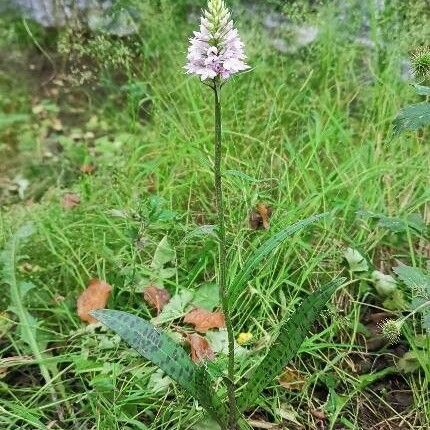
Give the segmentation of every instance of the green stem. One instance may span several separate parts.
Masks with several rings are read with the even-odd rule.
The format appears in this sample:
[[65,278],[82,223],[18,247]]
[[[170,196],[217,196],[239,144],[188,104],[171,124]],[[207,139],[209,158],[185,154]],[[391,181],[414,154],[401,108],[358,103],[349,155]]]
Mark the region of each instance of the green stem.
[[234,354],[234,336],[228,303],[226,283],[226,242],[225,223],[224,206],[222,188],[221,162],[222,158],[222,135],[221,100],[220,98],[221,86],[219,79],[214,80],[215,110],[215,152],[214,167],[215,183],[216,201],[218,216],[219,257],[219,281],[220,299],[225,319],[228,336],[228,379],[227,384],[229,408],[229,413],[228,430],[237,430],[237,413],[235,391],[235,382],[234,365],[235,361]]

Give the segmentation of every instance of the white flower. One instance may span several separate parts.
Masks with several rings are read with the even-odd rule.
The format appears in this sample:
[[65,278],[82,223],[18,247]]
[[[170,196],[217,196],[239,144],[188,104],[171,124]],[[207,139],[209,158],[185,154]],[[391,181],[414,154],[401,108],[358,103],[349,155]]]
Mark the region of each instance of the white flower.
[[194,31],[194,37],[190,39],[190,45],[188,50],[187,61],[185,68],[188,74],[194,74],[200,76],[202,81],[219,77],[225,80],[234,74],[250,68],[245,62],[246,58],[244,51],[244,47],[230,17],[230,13],[226,7],[223,0],[209,0],[208,4],[208,8],[201,19],[199,31]]

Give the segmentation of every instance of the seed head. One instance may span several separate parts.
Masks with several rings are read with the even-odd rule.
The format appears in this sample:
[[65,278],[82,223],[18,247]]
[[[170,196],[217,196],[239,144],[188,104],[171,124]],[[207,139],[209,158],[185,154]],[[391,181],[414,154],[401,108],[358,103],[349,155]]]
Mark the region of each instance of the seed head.
[[382,335],[388,340],[390,344],[394,344],[398,342],[400,337],[401,332],[402,322],[398,320],[390,319],[386,319],[388,320],[383,321],[381,325],[381,327]]
[[413,53],[411,60],[412,66],[414,73],[417,78],[425,79],[430,77],[430,46],[420,48]]

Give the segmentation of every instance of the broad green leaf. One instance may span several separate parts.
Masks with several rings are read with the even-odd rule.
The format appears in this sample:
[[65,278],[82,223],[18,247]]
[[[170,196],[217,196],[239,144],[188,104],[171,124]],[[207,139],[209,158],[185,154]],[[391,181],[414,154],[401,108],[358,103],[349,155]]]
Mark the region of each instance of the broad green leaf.
[[238,400],[238,406],[241,411],[252,404],[264,388],[271,383],[281,372],[288,363],[297,353],[313,324],[320,314],[327,302],[335,291],[345,280],[345,278],[339,278],[328,283],[315,292],[311,294],[304,300],[291,317],[281,324],[278,335],[273,342],[269,349],[267,354],[257,366],[250,378]]
[[191,303],[196,307],[200,307],[212,311],[218,306],[219,302],[219,289],[217,284],[206,284],[194,290],[194,297]]
[[368,271],[369,267],[367,262],[365,258],[362,256],[358,250],[351,248],[347,248],[344,253],[343,255],[348,264],[351,271],[354,272],[364,272]]
[[152,393],[165,393],[168,389],[169,387],[172,383],[172,379],[168,376],[160,369],[156,370],[158,371],[152,373],[148,382],[148,387],[147,385],[148,390]]
[[[211,330],[206,333],[206,337],[213,351],[217,354],[221,354],[228,355],[228,335],[227,330],[221,329],[217,331]],[[235,357],[239,360],[247,355],[248,355],[248,350],[245,348],[237,344],[235,340],[234,348],[235,352]]]
[[215,238],[217,237],[216,234],[216,226],[214,225],[201,225],[187,233],[187,234],[184,239],[184,242],[187,242],[195,238],[201,238],[211,236]]
[[210,418],[203,418],[202,420],[195,424],[192,428],[192,430],[222,430],[220,426],[215,421]]
[[247,260],[244,265],[244,266],[231,282],[228,293],[230,305],[233,306],[240,295],[246,282],[248,281],[262,260],[273,251],[284,241],[290,236],[312,224],[328,215],[328,213],[322,213],[324,214],[315,215],[291,225],[277,233],[261,245]]
[[160,314],[156,317],[150,321],[155,325],[160,325],[165,323],[170,322],[181,317],[185,315],[187,307],[191,302],[193,298],[193,294],[190,290],[182,289],[178,294],[174,295],[170,301],[164,307]]
[[430,306],[425,304],[430,301],[430,276],[423,273],[420,269],[403,265],[404,266],[399,266],[393,269],[394,271],[399,277],[412,291],[413,298],[411,304],[413,309],[420,308],[418,312],[420,312],[422,316],[422,326],[428,331],[430,331]]
[[167,236],[164,236],[157,246],[151,264],[151,269],[163,269],[164,265],[174,260],[175,256],[175,251],[173,250],[168,242]]
[[103,309],[90,312],[92,316],[114,331],[125,341],[140,354],[163,370],[166,374],[175,381],[191,395],[196,398],[212,417],[222,424],[225,420],[226,413],[219,400],[212,390],[212,382],[205,369],[194,364],[184,349],[178,345],[165,334],[148,322],[136,316],[120,311]]
[[376,219],[379,222],[376,224],[380,227],[386,228],[395,233],[405,232],[409,229],[421,234],[425,232],[427,228],[426,224],[422,217],[419,213],[414,213],[410,214],[403,218],[397,217],[390,217],[385,215],[363,210],[357,212],[358,216]]
[[430,94],[430,87],[417,84],[412,85],[414,86],[417,93],[417,94],[422,95],[429,96]]
[[415,213],[409,215],[403,220],[398,218],[392,217],[381,217],[378,223],[378,226],[388,229],[396,233],[399,232],[405,232],[409,228],[419,233],[424,233],[427,227],[425,222],[420,214]]
[[33,283],[29,282],[19,282],[18,284],[18,288],[20,292],[20,293],[22,300],[31,289],[35,288],[35,286]]
[[404,108],[400,111],[397,117],[394,121],[394,132],[397,134],[407,130],[416,130],[424,127],[430,124],[430,103],[425,102],[422,103],[411,105]]

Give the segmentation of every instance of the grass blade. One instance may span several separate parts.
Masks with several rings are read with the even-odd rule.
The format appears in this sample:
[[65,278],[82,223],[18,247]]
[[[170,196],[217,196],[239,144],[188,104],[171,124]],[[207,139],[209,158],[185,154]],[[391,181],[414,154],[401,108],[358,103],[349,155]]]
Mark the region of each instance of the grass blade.
[[282,370],[296,354],[316,319],[336,289],[344,282],[345,278],[340,278],[330,282],[315,292],[311,294],[305,299],[292,316],[281,325],[278,336],[274,341],[267,354],[257,367],[243,391],[238,401],[238,407],[242,410],[252,404],[261,392]]
[[250,256],[243,267],[230,284],[228,294],[229,296],[230,306],[233,306],[240,295],[243,287],[253,273],[255,269],[263,259],[280,245],[285,240],[290,236],[312,224],[328,215],[328,213],[324,213],[309,217],[285,228],[267,240]]

